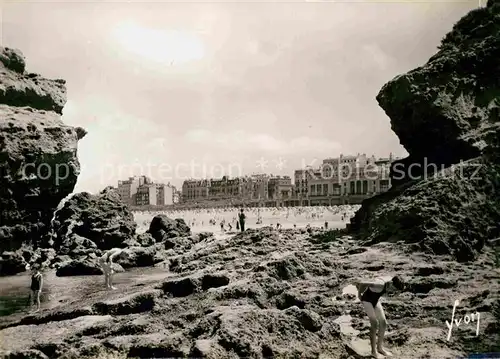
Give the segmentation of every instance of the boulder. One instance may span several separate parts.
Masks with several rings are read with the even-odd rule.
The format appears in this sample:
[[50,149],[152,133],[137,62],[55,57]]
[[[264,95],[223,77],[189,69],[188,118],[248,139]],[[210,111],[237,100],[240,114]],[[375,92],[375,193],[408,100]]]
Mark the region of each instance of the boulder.
[[28,107],[34,110],[52,111],[58,114],[62,114],[62,110],[66,102],[66,92],[65,81],[60,79],[54,80],[46,79],[37,74],[29,73],[25,73],[25,61],[24,56],[19,50],[10,48],[0,47],[0,103],[14,107]]
[[156,243],[155,240],[150,233],[142,233],[137,235],[135,240],[138,245],[146,247],[153,245]]
[[24,55],[17,49],[6,48],[2,48],[0,54],[0,61],[6,69],[10,70],[19,74],[23,74],[25,70],[26,65]]
[[47,356],[41,351],[33,349],[28,349],[26,350],[21,350],[19,351],[6,353],[3,357],[5,359],[49,359],[49,357]]
[[141,313],[153,310],[156,300],[162,293],[158,291],[151,291],[136,293],[118,299],[95,303],[93,307],[93,311],[102,315],[121,315]]
[[11,275],[16,274],[22,272],[26,270],[27,263],[25,259],[20,252],[3,252],[0,258],[0,275],[4,276],[5,275]]
[[76,194],[69,198],[61,209],[57,211],[53,224],[54,231],[55,235],[54,240],[54,246],[59,250],[66,250],[75,246],[74,241],[85,237],[88,241],[83,246],[89,248],[87,244],[92,246],[91,242],[95,244],[98,249],[103,250],[107,250],[116,247],[123,248],[127,246],[126,242],[134,239],[135,235],[136,225],[133,215],[125,204],[120,201],[118,196],[113,191],[104,191],[97,195],[93,195],[85,192]]
[[8,48],[0,47],[0,224],[0,252],[17,250],[26,243],[40,244],[49,231],[50,221],[59,202],[73,191],[79,172],[79,163],[77,157],[77,142],[85,136],[85,130],[64,125],[60,115],[66,100],[66,90],[63,80],[47,80],[38,75],[26,74],[24,57],[20,51]]
[[95,252],[97,246],[94,242],[87,238],[80,236],[77,234],[72,233],[64,237],[60,247],[59,246],[58,254],[63,255],[68,255],[72,256]]
[[500,74],[500,7],[498,3],[490,2],[487,7],[474,10],[462,18],[443,39],[438,52],[424,65],[392,80],[383,87],[377,97],[379,103],[391,120],[391,126],[410,156],[391,165],[392,188],[387,192],[364,201],[361,208],[352,220],[349,228],[357,238],[369,245],[383,241],[395,242],[402,241],[411,244],[411,250],[419,249],[436,254],[451,255],[463,262],[475,259],[488,241],[500,235],[500,111],[500,85],[497,80]]
[[146,247],[128,247],[127,255],[119,256],[114,261],[119,264],[124,268],[141,267],[146,267],[153,266],[158,263],[164,262],[166,258],[162,246],[159,244],[155,244],[157,245]]
[[[103,272],[98,263],[97,258],[86,257],[88,258],[72,259],[62,263],[57,267],[56,275],[60,277],[65,276],[97,275],[102,275]],[[124,270],[122,266],[117,263],[113,263],[112,267],[115,272],[123,272]]]
[[154,239],[158,242],[162,242],[169,238],[173,238],[183,236],[188,236],[192,233],[190,229],[183,219],[171,219],[163,214],[161,214],[154,217],[151,222],[150,226],[147,233],[151,234]]

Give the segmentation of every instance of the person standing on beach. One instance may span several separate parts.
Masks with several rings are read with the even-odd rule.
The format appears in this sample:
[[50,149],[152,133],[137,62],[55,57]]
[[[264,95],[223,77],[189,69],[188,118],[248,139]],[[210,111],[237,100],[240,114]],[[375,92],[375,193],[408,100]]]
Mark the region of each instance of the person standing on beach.
[[358,291],[358,295],[369,318],[371,326],[370,329],[370,341],[373,358],[381,358],[380,354],[387,356],[392,356],[392,353],[383,347],[384,337],[387,326],[387,322],[383,308],[379,300],[387,291],[389,289],[395,289],[401,291],[404,289],[404,282],[398,275],[387,280],[380,279],[372,281],[363,281],[359,280],[354,283]]
[[31,307],[33,303],[34,300],[36,304],[36,312],[40,310],[40,294],[42,289],[43,283],[43,277],[40,271],[39,266],[34,266],[32,272],[31,280],[31,284],[30,288],[31,292],[29,298],[29,306]]
[[244,232],[245,230],[245,221],[246,217],[244,213],[244,209],[242,208],[238,216],[239,216],[239,221],[241,232]]
[[104,275],[106,289],[116,289],[112,284],[112,275],[114,272],[112,268],[113,264],[113,259],[117,256],[125,252],[125,250],[120,248],[113,248],[106,252],[103,256],[99,258],[99,263],[103,271]]

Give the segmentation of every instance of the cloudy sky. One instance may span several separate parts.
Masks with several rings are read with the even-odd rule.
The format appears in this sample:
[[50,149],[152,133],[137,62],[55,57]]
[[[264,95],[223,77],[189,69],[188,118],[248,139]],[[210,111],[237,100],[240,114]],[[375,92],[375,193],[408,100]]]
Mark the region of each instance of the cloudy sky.
[[323,2],[205,2],[191,3],[169,2],[15,2],[2,5],[2,45],[21,49],[27,58],[27,70],[51,78],[62,78],[67,81],[68,101],[64,109],[63,119],[67,124],[81,126],[88,130],[88,135],[80,142],[78,151],[82,169],[76,190],[93,192],[130,175],[144,173],[156,180],[180,185],[184,177],[197,177],[246,174],[257,172],[292,175],[295,168],[318,164],[320,159],[345,154],[365,153],[386,156],[391,152],[398,156],[407,154],[390,128],[389,119],[378,106],[375,97],[382,85],[397,75],[423,64],[435,52],[440,40],[459,18],[478,5],[476,0],[467,2]]

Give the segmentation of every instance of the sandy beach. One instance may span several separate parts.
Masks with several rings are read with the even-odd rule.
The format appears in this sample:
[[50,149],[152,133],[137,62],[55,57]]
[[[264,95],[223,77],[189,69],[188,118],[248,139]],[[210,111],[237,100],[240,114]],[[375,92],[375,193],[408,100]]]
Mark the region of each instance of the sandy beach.
[[[281,224],[283,229],[293,229],[295,224],[297,228],[304,228],[308,226],[319,228],[324,227],[326,221],[331,229],[336,228],[340,229],[344,228],[359,206],[348,205],[346,206],[320,207],[292,207],[288,209],[269,208],[255,209],[249,209],[245,210],[246,219],[246,228],[256,229],[268,226],[276,227],[277,223]],[[238,209],[219,210],[211,209],[209,210],[164,211],[160,212],[134,212],[134,218],[138,225],[137,233],[142,233],[146,231],[152,218],[158,214],[164,214],[172,218],[181,218],[190,226],[193,232],[209,232],[220,233],[220,222],[224,220],[227,223],[231,223],[235,232]],[[211,219],[215,219],[216,225],[210,225],[209,222]],[[262,223],[258,224],[257,221],[260,212]],[[345,217],[342,221],[342,216],[345,212]]]

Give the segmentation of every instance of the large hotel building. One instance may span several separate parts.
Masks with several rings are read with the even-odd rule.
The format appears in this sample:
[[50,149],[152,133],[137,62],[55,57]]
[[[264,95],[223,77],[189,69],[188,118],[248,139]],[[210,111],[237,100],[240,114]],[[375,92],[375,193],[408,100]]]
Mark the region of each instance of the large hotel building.
[[219,202],[229,202],[235,204],[275,206],[314,205],[359,204],[365,199],[388,190],[391,186],[389,173],[391,163],[396,159],[391,155],[387,158],[368,157],[365,153],[352,156],[345,156],[341,154],[338,158],[330,158],[323,160],[321,165],[316,168],[309,167],[295,171],[293,180],[287,176],[275,176],[262,174],[235,178],[223,177],[219,179],[195,179],[183,181],[181,202],[201,205]]

